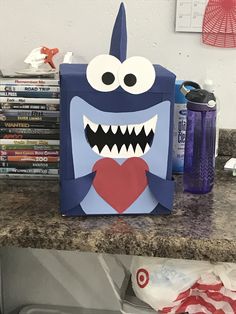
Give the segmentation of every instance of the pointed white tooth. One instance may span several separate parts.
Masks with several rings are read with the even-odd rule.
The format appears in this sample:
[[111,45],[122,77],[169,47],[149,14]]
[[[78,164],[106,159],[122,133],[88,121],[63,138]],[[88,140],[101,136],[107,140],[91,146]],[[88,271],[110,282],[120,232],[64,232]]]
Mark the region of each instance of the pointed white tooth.
[[92,149],[95,153],[99,154],[98,146],[96,145],[95,146],[94,145]]
[[105,133],[107,133],[110,127],[110,125],[101,125],[102,128]]
[[136,147],[135,152],[135,156],[138,157],[142,156],[143,154],[143,152],[139,144],[137,144]]
[[145,154],[149,151],[150,147],[148,143],[147,143],[145,147],[144,153],[142,154]]
[[130,135],[131,134],[133,130],[134,126],[135,125],[128,125],[128,130]]
[[116,134],[118,127],[117,125],[112,125],[111,128],[113,133]]
[[134,157],[134,152],[132,144],[130,144],[128,148],[127,155],[127,157]]
[[98,124],[92,123],[94,122],[89,121],[88,123],[90,127],[93,131],[95,133],[96,132],[98,128]]
[[148,136],[150,132],[151,131],[153,126],[150,120],[148,121],[144,124],[145,132],[145,134]]
[[138,135],[142,129],[143,128],[143,124],[137,124],[139,125],[135,125],[134,127],[136,135]]
[[110,157],[111,153],[109,147],[106,145],[105,145],[102,150],[100,154],[101,156],[106,157]]
[[155,116],[151,119],[152,128],[153,132],[155,132],[157,121],[157,115]]
[[123,144],[120,150],[119,154],[120,158],[127,158],[128,156],[127,150],[125,144]]
[[89,122],[89,121],[86,116],[83,116],[84,129],[85,129],[87,125]]
[[120,127],[122,134],[126,134],[125,133],[127,129],[127,126],[125,125],[121,125]]
[[118,156],[118,149],[116,144],[114,145],[113,146],[111,152],[110,157],[117,158]]

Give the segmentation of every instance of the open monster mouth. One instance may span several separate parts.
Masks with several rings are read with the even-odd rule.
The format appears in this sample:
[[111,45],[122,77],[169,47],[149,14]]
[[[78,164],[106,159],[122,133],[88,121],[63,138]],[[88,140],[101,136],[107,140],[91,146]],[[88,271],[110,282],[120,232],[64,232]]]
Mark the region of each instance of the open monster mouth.
[[103,157],[118,158],[123,158],[140,157],[148,152],[152,144],[155,132],[157,119],[157,114],[154,117],[147,121],[143,123],[139,124],[117,125],[112,125],[96,124],[90,120],[85,116],[83,118],[85,132],[86,138],[93,151],[99,155]]

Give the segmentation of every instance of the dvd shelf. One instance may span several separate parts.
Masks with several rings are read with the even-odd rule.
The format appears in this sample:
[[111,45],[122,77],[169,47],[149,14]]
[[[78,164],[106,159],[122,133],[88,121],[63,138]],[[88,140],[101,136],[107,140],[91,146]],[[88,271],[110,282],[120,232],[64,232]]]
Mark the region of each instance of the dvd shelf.
[[59,101],[60,92],[58,79],[54,78],[20,77],[0,77],[0,177],[23,178],[27,177],[34,178],[58,178],[59,170],[59,122],[60,118]]

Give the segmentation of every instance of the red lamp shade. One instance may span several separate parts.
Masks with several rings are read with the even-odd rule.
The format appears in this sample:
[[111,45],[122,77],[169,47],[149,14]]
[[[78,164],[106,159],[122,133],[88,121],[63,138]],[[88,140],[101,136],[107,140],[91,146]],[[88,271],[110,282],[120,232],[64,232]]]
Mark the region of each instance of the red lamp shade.
[[236,47],[236,0],[209,0],[205,12],[203,22],[202,37],[203,43],[214,46],[218,47],[227,48],[232,48]]

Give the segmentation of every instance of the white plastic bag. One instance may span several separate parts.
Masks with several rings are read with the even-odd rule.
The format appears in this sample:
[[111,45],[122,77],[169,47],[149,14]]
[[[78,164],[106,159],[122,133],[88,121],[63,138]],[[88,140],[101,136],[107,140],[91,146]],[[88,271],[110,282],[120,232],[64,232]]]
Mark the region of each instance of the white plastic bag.
[[131,267],[133,289],[136,295],[143,301],[147,303],[156,310],[160,310],[166,307],[172,307],[181,301],[174,302],[181,293],[186,291],[192,287],[200,277],[202,273],[206,272],[210,268],[210,264],[208,262],[200,263],[192,261],[175,259],[135,257]]
[[163,312],[161,313],[176,314],[186,312],[193,314],[197,313],[216,314],[236,314],[236,282],[236,264],[224,263],[213,265],[208,262],[158,258],[134,257],[131,268],[133,289],[137,297],[151,306],[154,310]]

